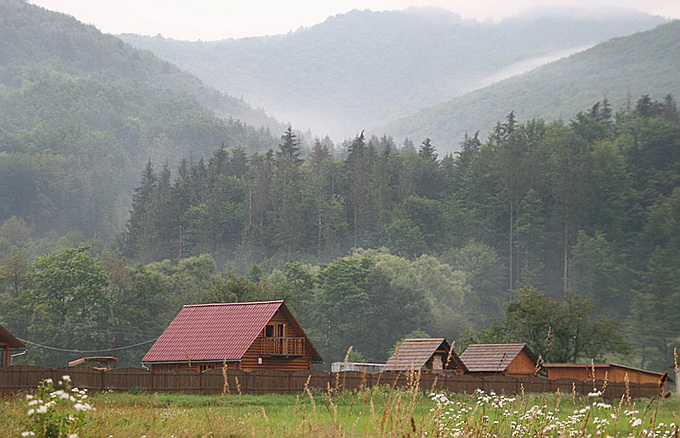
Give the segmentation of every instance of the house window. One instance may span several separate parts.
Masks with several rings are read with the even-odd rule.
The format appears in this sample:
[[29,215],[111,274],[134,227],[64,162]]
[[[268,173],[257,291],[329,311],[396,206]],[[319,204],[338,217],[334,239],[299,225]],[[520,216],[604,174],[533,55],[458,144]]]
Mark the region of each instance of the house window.
[[265,337],[274,337],[274,325],[266,325],[265,328]]
[[277,337],[283,338],[285,335],[286,330],[285,329],[285,324],[277,324]]
[[215,369],[215,364],[201,364],[199,367],[199,368],[201,372],[212,369]]

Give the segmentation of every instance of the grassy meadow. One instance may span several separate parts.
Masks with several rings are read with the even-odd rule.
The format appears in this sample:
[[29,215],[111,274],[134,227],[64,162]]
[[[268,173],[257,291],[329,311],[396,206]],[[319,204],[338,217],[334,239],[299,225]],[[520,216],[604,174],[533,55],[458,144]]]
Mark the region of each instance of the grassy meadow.
[[[49,436],[105,438],[274,437],[431,437],[533,436],[537,437],[602,436],[624,437],[635,436],[678,437],[679,406],[674,397],[649,400],[605,400],[597,390],[589,396],[570,394],[525,394],[506,396],[480,392],[473,394],[424,394],[418,391],[398,390],[383,386],[359,392],[309,392],[297,395],[249,395],[229,394],[212,396],[140,393],[104,393],[87,396],[87,402],[93,409],[81,410],[77,404],[60,406],[47,401],[44,416],[26,414],[32,406],[42,406],[43,402],[32,401],[38,396],[21,394],[1,400],[0,430],[3,437]],[[72,429],[60,432],[48,426],[59,418]],[[44,394],[57,400],[59,390]]]

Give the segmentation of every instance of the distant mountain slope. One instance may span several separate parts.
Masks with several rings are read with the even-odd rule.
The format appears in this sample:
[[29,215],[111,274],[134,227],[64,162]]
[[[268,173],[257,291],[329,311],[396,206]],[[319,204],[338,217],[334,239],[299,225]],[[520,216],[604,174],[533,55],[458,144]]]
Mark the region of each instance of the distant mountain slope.
[[644,94],[649,94],[652,98],[661,99],[668,94],[680,97],[680,21],[674,21],[651,30],[626,37],[617,38],[532,71],[424,110],[383,127],[377,132],[388,132],[398,138],[408,137],[418,140],[429,137],[440,150],[455,150],[466,132],[472,134],[479,129],[481,138],[485,137],[498,120],[502,120],[511,110],[521,120],[539,117],[549,120],[572,117],[576,112],[585,110],[605,97],[617,109]]
[[[51,12],[19,0],[0,0],[0,224],[12,216],[20,217],[40,236],[54,229],[59,233],[76,230],[87,236],[105,236],[119,230],[126,217],[132,187],[138,184],[141,171],[150,159],[159,171],[164,162],[172,169],[182,158],[195,159],[209,155],[221,145],[240,146],[252,151],[268,149],[278,143],[266,128],[254,128],[235,119],[268,120],[263,112],[254,110],[240,100],[226,96],[205,85],[198,79],[150,53],[141,51],[110,35],[104,35],[91,26],[87,26],[66,15]],[[217,117],[216,112],[233,118],[226,120]]]
[[48,11],[20,0],[1,0],[0,5],[0,65],[3,69],[1,80],[6,83],[19,67],[31,68],[37,63],[51,62],[53,68],[78,76],[90,76],[99,80],[141,83],[194,95],[200,103],[220,116],[239,120],[255,126],[278,125],[273,119],[267,117],[262,110],[256,110],[241,100],[218,92],[202,83],[199,79],[158,58],[150,53],[133,49],[118,38],[100,33],[95,27],[83,24],[69,16]]
[[498,24],[467,21],[452,13],[441,9],[417,8],[399,12],[356,11],[328,18],[324,23],[285,35],[214,42],[180,42],[159,37],[120,36],[137,47],[145,48],[193,73],[206,82],[225,92],[238,96],[263,107],[280,119],[290,120],[301,129],[309,127],[320,134],[330,133],[335,136],[353,136],[362,129],[386,122],[458,96],[468,91],[486,77],[520,61],[595,44],[613,37],[651,28],[663,22],[661,18],[618,9],[605,16],[571,18],[564,14],[543,13],[532,18],[507,20]]

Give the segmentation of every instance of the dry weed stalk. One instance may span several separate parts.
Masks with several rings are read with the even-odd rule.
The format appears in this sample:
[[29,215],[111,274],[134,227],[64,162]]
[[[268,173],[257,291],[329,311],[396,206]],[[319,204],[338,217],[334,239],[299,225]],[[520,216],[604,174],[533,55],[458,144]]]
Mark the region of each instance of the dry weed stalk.
[[[437,386],[438,380],[440,376],[438,375],[436,375],[430,388],[429,392],[430,394],[434,393]],[[444,377],[445,379],[445,374]]]
[[624,374],[625,392],[625,396],[627,405],[631,405],[630,381],[629,376],[627,372]]
[[673,347],[673,367],[675,370],[675,397],[678,402],[678,409],[680,412],[680,368],[678,365],[678,349]]
[[235,383],[236,381],[237,391],[240,398],[242,395],[241,387],[239,381],[238,377],[236,375],[235,378]]
[[222,396],[224,396],[231,391],[230,390],[228,379],[228,374],[226,358],[225,358],[223,362],[222,370],[222,374],[224,382],[223,385]]
[[366,387],[367,379],[367,372],[365,367],[362,372],[360,385],[359,390],[360,393],[364,393]]
[[310,374],[307,379],[304,386],[304,391],[308,396],[312,405],[314,415],[315,413],[316,415],[316,405],[315,400],[312,393],[311,392],[310,387],[310,383],[312,375]]
[[[346,374],[348,366],[349,360],[349,358],[353,349],[353,346],[350,346],[347,351],[343,361],[344,365],[343,376],[342,388],[344,388],[346,383]],[[340,387],[339,382],[339,373],[336,373],[335,386],[334,391],[335,389],[335,392],[339,391]]]
[[444,369],[448,369],[451,360],[453,356],[455,344],[455,341],[452,341],[449,350],[447,354],[447,358],[444,367]]
[[188,364],[188,367],[191,368],[191,361],[186,348],[184,345],[181,345],[181,348],[186,360]]
[[591,359],[591,369],[590,369],[592,377],[593,387],[594,388],[596,388],[596,371],[595,366],[594,359]]
[[534,375],[538,375],[538,374],[540,371],[544,362],[543,361],[542,356],[539,356],[536,361],[534,373]]
[[590,408],[589,410],[587,410],[586,414],[581,431],[581,436],[585,437],[586,436],[586,431],[590,416],[591,412]]

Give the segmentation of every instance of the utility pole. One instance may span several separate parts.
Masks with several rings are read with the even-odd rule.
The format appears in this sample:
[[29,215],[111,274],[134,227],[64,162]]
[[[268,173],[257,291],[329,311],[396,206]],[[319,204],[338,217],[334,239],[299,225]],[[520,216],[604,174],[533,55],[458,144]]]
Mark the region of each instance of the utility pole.
[[[117,354],[118,342],[118,337],[119,336],[115,335],[114,340],[114,347],[113,349],[114,353],[114,357],[117,359]],[[116,361],[113,364],[114,369],[116,366],[117,368],[117,360]]]

